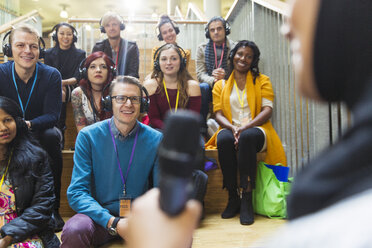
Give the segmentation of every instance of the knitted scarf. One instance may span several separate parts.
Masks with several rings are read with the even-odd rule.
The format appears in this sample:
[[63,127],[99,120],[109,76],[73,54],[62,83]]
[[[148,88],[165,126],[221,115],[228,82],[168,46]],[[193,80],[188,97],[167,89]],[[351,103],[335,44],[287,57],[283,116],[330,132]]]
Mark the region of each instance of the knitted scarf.
[[[214,69],[216,69],[215,66],[215,56],[214,52],[213,41],[210,39],[206,47],[205,52],[205,58],[207,73],[211,76]],[[225,71],[226,73],[225,79],[227,79],[229,75],[228,71],[229,72],[227,64],[228,56],[228,51],[227,42],[225,41],[224,51],[221,66]],[[219,60],[216,62],[219,63]]]

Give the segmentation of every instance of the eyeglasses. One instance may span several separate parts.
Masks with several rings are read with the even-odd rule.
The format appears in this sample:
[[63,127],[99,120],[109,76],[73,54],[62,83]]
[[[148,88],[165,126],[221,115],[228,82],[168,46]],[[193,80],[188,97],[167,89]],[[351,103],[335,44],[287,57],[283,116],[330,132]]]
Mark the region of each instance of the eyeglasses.
[[110,97],[114,99],[115,99],[116,103],[121,104],[125,104],[127,102],[128,98],[132,104],[140,104],[141,100],[141,96],[130,96],[119,95],[115,96]]

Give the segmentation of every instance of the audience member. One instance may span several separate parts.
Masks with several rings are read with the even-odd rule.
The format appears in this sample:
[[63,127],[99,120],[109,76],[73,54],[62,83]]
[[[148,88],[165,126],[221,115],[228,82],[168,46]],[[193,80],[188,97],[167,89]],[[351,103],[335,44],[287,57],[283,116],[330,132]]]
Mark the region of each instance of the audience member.
[[205,28],[205,35],[208,41],[199,45],[197,49],[196,66],[197,77],[200,83],[201,92],[202,98],[201,113],[204,123],[204,133],[206,136],[207,130],[206,120],[209,112],[209,103],[212,102],[212,90],[216,81],[223,79],[228,79],[230,73],[228,56],[235,43],[227,37],[230,33],[230,27],[228,22],[220,16],[216,16],[211,18]]
[[61,73],[62,79],[62,107],[58,125],[63,134],[66,128],[66,103],[71,101],[71,94],[72,90],[76,87],[79,74],[78,70],[80,62],[84,59],[86,55],[85,51],[76,48],[75,43],[77,40],[77,32],[75,28],[71,25],[67,23],[62,22],[54,26],[52,30],[52,38],[55,43],[54,47],[47,50],[45,54],[44,63],[57,69]]
[[[177,40],[177,36],[180,32],[179,28],[175,23],[168,15],[164,14],[164,15],[160,16],[160,18],[156,28],[157,28],[157,33],[158,33],[157,37],[159,41],[163,41],[167,44],[172,44],[177,45],[176,38]],[[187,49],[184,49],[186,62],[186,69],[189,69],[189,65],[191,58],[191,51]],[[159,48],[159,46],[155,46],[152,51],[152,59],[151,64],[153,67],[154,61],[154,56],[156,52]]]
[[54,232],[54,225],[51,215],[55,198],[53,190],[53,179],[49,164],[48,157],[46,153],[31,136],[23,117],[21,109],[14,101],[6,97],[0,96],[0,175],[1,179],[0,186],[0,219],[1,225],[0,236],[0,247],[59,247],[60,242]]
[[108,95],[109,88],[108,87],[115,76],[116,70],[114,62],[103,52],[100,51],[93,53],[84,60],[80,67],[80,75],[81,79],[77,88],[73,90],[71,99],[76,127],[78,132],[84,127],[105,119],[112,117],[112,112],[103,109],[102,99]]
[[51,166],[53,175],[56,200],[54,206],[53,217],[56,223],[55,230],[58,231],[62,229],[64,223],[58,212],[60,199],[61,180],[62,168],[62,160],[61,147],[62,135],[59,129],[55,127],[59,118],[62,100],[61,93],[61,76],[57,69],[50,67],[37,61],[44,56],[44,48],[40,47],[40,42],[44,47],[44,42],[40,37],[36,29],[27,24],[21,24],[9,33],[9,44],[3,44],[3,51],[6,56],[13,57],[14,61],[10,61],[0,65],[0,95],[9,97],[18,103],[21,108],[28,127],[40,142],[51,158]]
[[[281,163],[286,166],[286,158],[281,142],[270,121],[273,109],[274,94],[269,77],[260,73],[258,65],[260,57],[260,51],[254,42],[242,40],[235,46],[230,55],[230,64],[232,72],[228,80],[218,80],[213,89],[213,110],[221,129],[206,143],[206,148],[213,148],[217,147],[219,160],[223,175],[223,187],[227,189],[229,194],[227,208],[222,212],[221,218],[233,218],[240,210],[240,224],[249,225],[254,222],[254,215],[252,203],[252,191],[255,187],[255,183],[257,163],[256,153],[265,150],[267,154],[264,161],[269,164]],[[237,174],[239,170],[240,188],[242,188],[242,197],[239,196]]]
[[[197,82],[192,79],[186,68],[185,55],[182,48],[172,44],[165,44],[155,52],[155,56],[154,67],[151,79],[146,81],[144,85],[148,92],[151,103],[148,112],[149,119],[151,127],[161,130],[163,127],[165,118],[168,111],[176,111],[179,109],[188,109],[199,113],[200,109],[200,102],[201,98],[200,93],[200,88]],[[194,197],[200,201],[203,202],[206,190],[207,180],[207,175],[201,171],[204,164],[201,154],[200,162],[197,166],[199,170],[194,170],[193,175],[195,190]],[[204,153],[203,147],[201,149],[200,154]]]
[[142,86],[136,78],[128,76],[120,76],[114,80],[110,86],[109,95],[104,104],[108,108],[112,108],[113,115],[111,119],[92,124],[79,132],[76,142],[74,158],[74,167],[70,186],[67,191],[68,200],[71,207],[78,213],[67,221],[61,236],[62,243],[61,247],[83,247],[98,246],[120,237],[125,238],[126,218],[120,218],[126,216],[132,201],[148,189],[150,177],[156,187],[157,183],[158,164],[157,157],[157,149],[162,137],[161,133],[137,121],[140,111],[144,109],[144,100],[142,94]]
[[[372,129],[371,100],[372,76],[372,34],[371,30],[372,22],[372,2],[361,0],[317,0],[311,1],[299,0],[294,3],[289,20],[289,27],[285,34],[290,40],[293,56],[293,63],[296,71],[297,87],[304,96],[314,99],[332,102],[343,102],[353,114],[353,123],[351,127],[336,143],[314,159],[297,174],[288,201],[288,215],[290,220],[321,210],[355,194],[360,193],[372,187],[372,162],[371,149]],[[339,218],[353,218],[353,216],[342,216]]]
[[136,43],[131,41],[126,40],[120,37],[120,32],[125,29],[125,25],[121,16],[116,13],[112,12],[107,12],[101,19],[100,23],[100,27],[101,33],[106,33],[107,39],[100,42],[97,42],[93,48],[92,53],[98,51],[102,51],[108,55],[115,63],[117,70],[118,75],[126,75],[135,77],[139,79],[139,50]]

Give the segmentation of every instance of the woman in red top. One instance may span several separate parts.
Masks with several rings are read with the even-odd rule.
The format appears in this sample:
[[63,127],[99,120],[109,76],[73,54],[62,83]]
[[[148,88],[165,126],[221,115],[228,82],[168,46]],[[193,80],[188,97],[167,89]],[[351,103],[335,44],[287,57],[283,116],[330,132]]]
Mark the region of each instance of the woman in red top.
[[167,112],[170,110],[175,112],[179,109],[188,109],[200,113],[201,101],[201,94],[199,84],[194,80],[192,78],[186,68],[186,61],[185,54],[181,48],[173,44],[167,44],[160,47],[155,53],[154,68],[150,79],[144,82],[144,86],[148,91],[151,104],[149,108],[148,114],[150,121],[150,125],[154,128],[159,129],[163,129],[163,122]]

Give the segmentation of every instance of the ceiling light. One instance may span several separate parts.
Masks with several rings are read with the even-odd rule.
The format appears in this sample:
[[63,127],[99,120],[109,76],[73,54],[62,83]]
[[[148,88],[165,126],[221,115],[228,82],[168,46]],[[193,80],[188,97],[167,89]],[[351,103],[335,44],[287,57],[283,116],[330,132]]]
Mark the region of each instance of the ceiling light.
[[66,19],[68,18],[68,12],[66,10],[67,5],[65,4],[61,4],[62,8],[62,9],[60,13],[60,17]]

